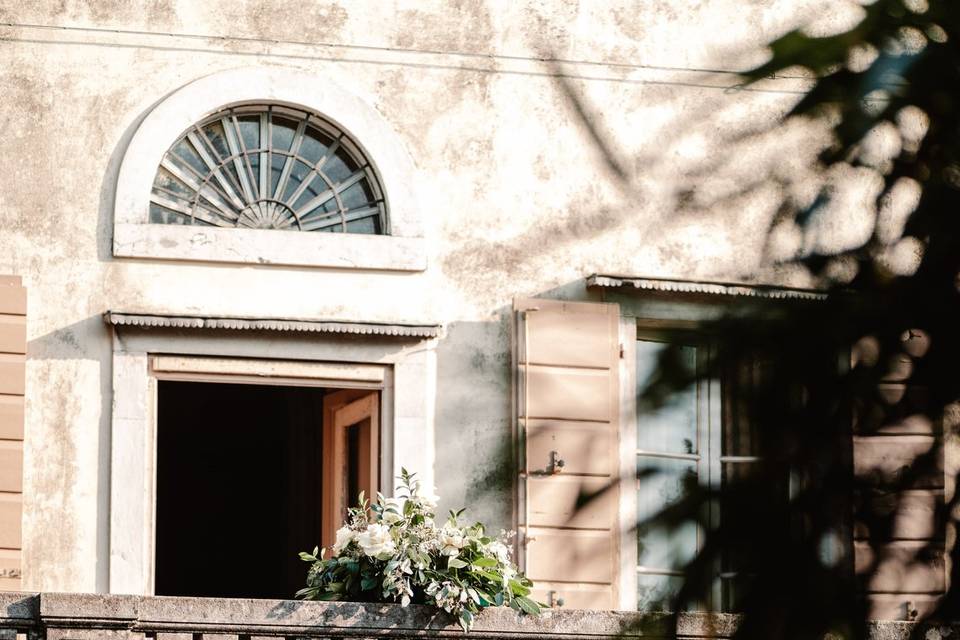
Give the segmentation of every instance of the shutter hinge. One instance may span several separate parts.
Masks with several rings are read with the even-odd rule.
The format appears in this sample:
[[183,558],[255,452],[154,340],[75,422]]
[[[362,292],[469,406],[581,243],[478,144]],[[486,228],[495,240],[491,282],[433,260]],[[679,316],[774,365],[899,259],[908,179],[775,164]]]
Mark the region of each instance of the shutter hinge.
[[623,343],[619,344],[619,358],[622,359],[624,358],[625,351]]

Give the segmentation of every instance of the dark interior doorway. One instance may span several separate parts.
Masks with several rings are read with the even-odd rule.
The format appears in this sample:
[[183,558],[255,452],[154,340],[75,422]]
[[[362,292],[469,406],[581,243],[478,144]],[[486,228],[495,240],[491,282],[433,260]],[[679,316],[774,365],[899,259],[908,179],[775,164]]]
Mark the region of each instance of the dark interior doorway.
[[307,565],[297,558],[298,551],[313,549],[321,540],[321,505],[323,397],[326,389],[162,380],[158,382],[156,548],[155,593],[161,595],[269,598],[290,598],[303,586]]

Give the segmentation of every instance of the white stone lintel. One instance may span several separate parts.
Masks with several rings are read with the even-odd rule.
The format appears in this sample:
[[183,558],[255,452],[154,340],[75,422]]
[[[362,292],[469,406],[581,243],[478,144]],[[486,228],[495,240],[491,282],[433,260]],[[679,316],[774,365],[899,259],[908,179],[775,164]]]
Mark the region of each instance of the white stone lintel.
[[114,228],[114,255],[119,257],[292,266],[303,266],[402,271],[424,271],[427,265],[426,244],[424,238],[334,233],[308,233],[272,230],[238,230],[227,228],[150,224],[118,224]]

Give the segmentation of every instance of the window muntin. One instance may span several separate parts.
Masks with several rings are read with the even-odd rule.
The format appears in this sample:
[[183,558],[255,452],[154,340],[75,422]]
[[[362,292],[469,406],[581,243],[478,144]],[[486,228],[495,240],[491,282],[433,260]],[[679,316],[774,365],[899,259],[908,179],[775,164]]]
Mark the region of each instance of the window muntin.
[[152,187],[149,219],[151,223],[282,230],[384,234],[389,232],[383,193],[371,166],[357,145],[342,131],[319,115],[286,106],[252,104],[225,109],[192,126],[165,152]]

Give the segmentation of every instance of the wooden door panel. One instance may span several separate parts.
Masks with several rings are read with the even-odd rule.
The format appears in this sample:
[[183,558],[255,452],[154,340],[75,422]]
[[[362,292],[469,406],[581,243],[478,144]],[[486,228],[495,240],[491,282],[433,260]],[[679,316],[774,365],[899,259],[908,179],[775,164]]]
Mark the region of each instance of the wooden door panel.
[[609,479],[588,477],[561,476],[532,477],[528,480],[529,512],[529,525],[535,527],[559,527],[570,528],[611,529],[614,525],[617,506],[616,501],[616,492],[609,490]]
[[0,352],[22,354],[26,352],[26,318],[23,316],[0,315]]
[[[539,602],[566,609],[614,610],[615,606],[612,586],[576,583],[546,582],[537,582],[530,596]],[[558,604],[561,600],[563,604]]]
[[854,472],[858,478],[873,478],[878,486],[895,485],[903,482],[905,471],[929,451],[933,451],[928,464],[922,468],[918,468],[919,474],[910,484],[910,488],[942,488],[944,484],[944,464],[943,449],[935,439],[921,436],[907,436],[879,437],[854,437]]
[[21,441],[11,440],[0,440],[0,492],[20,492],[22,488],[23,454],[23,446]]
[[[569,311],[562,313],[529,313],[527,323],[527,362],[543,365],[556,365],[576,367],[591,367],[604,368],[608,366],[611,334],[610,323],[606,313],[595,310],[591,312]],[[573,305],[566,303],[566,308],[577,308]]]
[[607,370],[580,369],[562,369],[531,366],[527,370],[526,416],[532,418],[556,418],[580,421],[584,420],[609,421],[611,417],[611,380]]
[[[925,593],[930,594],[943,593],[946,585],[946,575],[943,545],[926,541],[899,541],[881,545],[876,554],[868,542],[858,542],[854,544],[856,570],[858,574],[869,575],[869,584],[865,585],[867,592]],[[868,573],[875,559],[879,561],[872,573]]]
[[16,549],[21,547],[22,496],[18,493],[0,493],[0,548]]
[[[328,393],[324,399],[322,521],[321,545],[328,548],[333,544],[336,530],[342,526],[348,508],[355,505],[358,496],[349,495],[349,474],[357,474],[359,487],[368,497],[373,497],[379,488],[379,393],[375,391],[348,389]],[[348,429],[358,429],[358,446],[359,452],[356,469],[349,468],[347,445]]]
[[22,440],[23,436],[24,404],[24,400],[22,396],[0,396],[0,439]]
[[562,473],[611,476],[616,474],[616,462],[611,454],[615,437],[608,425],[595,423],[532,419],[527,422],[526,439],[526,465],[529,472],[549,472],[556,458],[563,461]]
[[551,529],[534,529],[530,528],[527,546],[527,575],[533,580],[583,582],[608,584],[613,582],[613,564],[610,560],[615,552],[613,537],[610,531],[571,531]]

